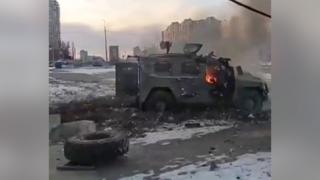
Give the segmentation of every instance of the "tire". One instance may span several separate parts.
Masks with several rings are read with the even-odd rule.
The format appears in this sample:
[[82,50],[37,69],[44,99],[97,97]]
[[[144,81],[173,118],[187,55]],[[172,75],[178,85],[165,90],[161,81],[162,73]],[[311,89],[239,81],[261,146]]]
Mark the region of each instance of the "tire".
[[99,131],[92,133],[84,134],[86,135],[72,137],[67,140],[64,145],[64,154],[66,158],[72,162],[80,164],[93,164],[99,161],[109,160],[117,157],[117,156],[125,154],[129,149],[129,142],[126,132],[121,131],[110,130],[112,131]]
[[157,90],[159,91],[152,92],[144,104],[144,109],[148,111],[154,111],[159,112],[169,110],[173,110],[173,109],[175,102],[173,97],[171,93],[166,91],[161,90]]
[[257,90],[244,90],[240,98],[239,107],[242,112],[248,114],[256,114],[262,112],[263,100],[261,93]]

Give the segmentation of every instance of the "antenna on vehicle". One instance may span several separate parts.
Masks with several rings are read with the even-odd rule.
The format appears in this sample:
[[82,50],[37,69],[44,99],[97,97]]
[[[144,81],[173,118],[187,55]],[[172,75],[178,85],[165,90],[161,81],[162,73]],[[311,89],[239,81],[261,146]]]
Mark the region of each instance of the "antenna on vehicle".
[[161,34],[162,32],[162,41],[160,43],[160,48],[162,49],[166,49],[166,54],[168,54],[172,45],[172,42],[168,41],[164,41],[164,33],[162,30]]

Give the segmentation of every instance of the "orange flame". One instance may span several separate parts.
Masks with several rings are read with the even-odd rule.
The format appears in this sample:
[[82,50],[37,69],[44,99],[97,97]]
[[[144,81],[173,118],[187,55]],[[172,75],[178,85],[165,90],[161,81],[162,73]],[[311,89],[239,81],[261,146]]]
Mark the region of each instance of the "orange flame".
[[207,83],[213,85],[217,83],[218,81],[218,80],[215,74],[211,72],[207,71],[206,74],[205,79]]

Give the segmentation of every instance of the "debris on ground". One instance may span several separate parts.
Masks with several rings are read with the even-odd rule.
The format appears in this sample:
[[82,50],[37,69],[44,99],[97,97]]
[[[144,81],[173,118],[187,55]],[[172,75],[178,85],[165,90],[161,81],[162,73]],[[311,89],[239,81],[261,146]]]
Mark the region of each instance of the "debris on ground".
[[78,170],[83,171],[87,171],[96,170],[96,167],[91,165],[80,165],[76,163],[72,162],[69,162],[65,164],[60,166],[57,166],[56,169],[61,171],[65,171],[69,170],[73,171]]
[[[98,130],[102,130],[108,128],[124,129],[128,131],[130,137],[137,138],[146,136],[145,133],[151,132],[160,127],[168,131],[172,130],[178,125],[184,126],[187,129],[195,129],[213,126],[226,125],[230,125],[231,122],[236,126],[236,116],[236,111],[222,112],[213,109],[195,110],[189,110],[181,112],[162,112],[159,118],[159,113],[151,112],[145,112],[133,107],[133,99],[127,98],[127,104],[122,100],[112,97],[105,97],[103,98],[97,98],[93,100],[77,101],[73,101],[67,104],[61,105],[58,109],[61,119],[61,123],[75,122],[85,119],[91,120],[95,122]],[[171,127],[167,125],[171,123]]]
[[197,128],[201,127],[201,124],[199,123],[194,123],[196,122],[192,123],[185,123],[185,127],[188,128]]
[[210,164],[210,171],[213,171],[217,169],[219,167],[217,165],[213,160]]

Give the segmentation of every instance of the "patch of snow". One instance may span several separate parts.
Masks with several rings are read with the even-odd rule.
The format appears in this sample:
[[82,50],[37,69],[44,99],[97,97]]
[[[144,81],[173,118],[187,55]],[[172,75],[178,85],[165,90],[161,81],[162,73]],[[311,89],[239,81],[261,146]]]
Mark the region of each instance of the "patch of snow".
[[198,155],[196,156],[197,158],[206,160],[207,161],[219,160],[223,160],[229,158],[227,155],[223,154],[218,156],[214,155],[211,153],[212,154]]
[[209,156],[207,155],[198,155],[195,157],[200,158],[204,158]]
[[260,62],[260,65],[265,66],[272,66],[272,61],[267,61],[269,62]]
[[133,176],[120,178],[119,180],[140,180],[150,176],[154,175],[154,171],[152,170],[151,169],[148,173],[144,173],[136,174]]
[[217,179],[230,180],[240,179],[244,180],[271,180],[271,152],[261,152],[254,154],[246,154],[238,157],[236,161],[230,163],[218,164],[218,169],[214,170],[215,171],[210,171],[210,166],[205,166],[205,167],[197,165],[202,163],[193,164],[185,166],[175,170],[163,173],[159,175],[159,179],[165,179],[186,180],[190,179],[205,180],[209,180],[207,179],[213,180]]
[[170,169],[179,167],[179,165],[178,164],[174,164],[172,165],[167,165],[161,168],[160,171],[164,171]]
[[169,145],[171,143],[168,141],[164,142],[160,144],[164,146],[166,145]]
[[94,67],[83,67],[79,68],[74,68],[58,69],[53,69],[52,71],[56,73],[68,73],[85,74],[93,75],[95,74],[99,74],[111,72],[115,72],[115,68],[114,67],[110,68],[104,68],[100,67],[102,68]]
[[145,137],[133,139],[129,142],[132,144],[140,144],[145,145],[154,144],[160,141],[167,140],[179,139],[184,140],[189,139],[195,136],[200,137],[207,134],[211,133],[215,133],[222,130],[227,129],[232,127],[231,123],[223,125],[216,125],[203,127],[195,128],[185,128],[183,124],[179,126],[175,125],[175,127],[171,126],[172,130],[167,130],[166,128],[162,127],[161,127],[154,132],[149,132],[145,133]]
[[[217,165],[217,169],[210,171],[210,166],[201,166],[204,164],[208,164],[208,161],[199,162],[181,167],[177,169],[170,171],[162,173],[159,176],[155,177],[153,170],[150,170],[149,173],[141,174],[137,174],[129,177],[121,178],[121,180],[131,180],[142,179],[147,178],[152,176],[157,179],[162,180],[166,180],[170,179],[175,180],[187,180],[191,179],[204,180],[237,180],[235,179],[244,180],[271,180],[271,152],[260,152],[255,154],[247,154],[239,156],[236,161],[220,164]],[[160,171],[164,171],[169,169],[178,167],[176,163],[173,165],[167,165],[160,169]]]

